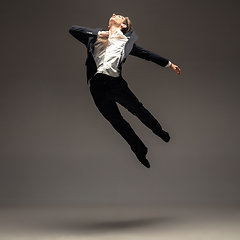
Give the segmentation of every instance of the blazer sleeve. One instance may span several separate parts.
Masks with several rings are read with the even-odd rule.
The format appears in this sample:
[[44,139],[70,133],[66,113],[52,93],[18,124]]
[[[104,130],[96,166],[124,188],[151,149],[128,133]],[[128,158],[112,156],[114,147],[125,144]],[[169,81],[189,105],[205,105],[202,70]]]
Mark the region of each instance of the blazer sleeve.
[[78,40],[87,46],[89,36],[90,37],[97,36],[99,30],[90,28],[83,27],[74,25],[75,26],[73,26],[69,29],[69,33]]
[[165,67],[169,62],[169,60],[165,58],[164,58],[157,54],[153,52],[136,45],[137,44],[134,44],[132,49],[130,53],[130,55],[132,55],[146,60],[151,61],[163,67]]

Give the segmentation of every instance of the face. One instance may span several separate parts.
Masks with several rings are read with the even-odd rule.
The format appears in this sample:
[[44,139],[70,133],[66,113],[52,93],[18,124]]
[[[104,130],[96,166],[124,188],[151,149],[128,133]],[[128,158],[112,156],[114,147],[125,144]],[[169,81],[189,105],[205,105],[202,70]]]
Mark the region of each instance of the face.
[[118,27],[121,26],[121,23],[122,25],[125,19],[122,15],[119,15],[113,14],[109,20],[109,26],[111,26],[111,24],[114,24],[118,26]]

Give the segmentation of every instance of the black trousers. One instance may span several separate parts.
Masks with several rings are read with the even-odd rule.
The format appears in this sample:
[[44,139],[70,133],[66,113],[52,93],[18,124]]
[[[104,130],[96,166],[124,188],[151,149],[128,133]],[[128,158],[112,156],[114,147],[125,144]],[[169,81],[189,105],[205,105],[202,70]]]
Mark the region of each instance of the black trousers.
[[138,156],[146,152],[147,148],[131,127],[129,123],[123,118],[118,108],[117,103],[121,104],[124,107],[134,115],[138,117],[140,121],[153,131],[156,135],[160,135],[162,132],[162,128],[158,121],[154,118],[152,114],[148,111],[129,88],[127,82],[121,77],[113,77],[103,74],[97,73],[90,81],[90,91],[97,107],[102,114],[111,124],[116,131],[127,141],[131,148],[134,153]]

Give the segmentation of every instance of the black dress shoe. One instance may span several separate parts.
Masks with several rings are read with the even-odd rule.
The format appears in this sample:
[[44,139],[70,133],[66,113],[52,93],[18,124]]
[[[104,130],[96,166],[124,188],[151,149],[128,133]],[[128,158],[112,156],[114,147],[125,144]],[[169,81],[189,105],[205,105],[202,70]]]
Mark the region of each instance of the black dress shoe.
[[145,167],[150,168],[150,164],[148,160],[147,161],[146,156],[148,149],[146,149],[148,148],[144,149],[143,153],[142,153],[138,155],[136,155],[138,159]]
[[146,156],[137,156],[138,159],[145,167],[150,168],[150,164],[148,160],[147,161]]
[[162,130],[160,134],[157,134],[163,141],[168,142],[170,141],[170,137],[169,133],[163,130]]

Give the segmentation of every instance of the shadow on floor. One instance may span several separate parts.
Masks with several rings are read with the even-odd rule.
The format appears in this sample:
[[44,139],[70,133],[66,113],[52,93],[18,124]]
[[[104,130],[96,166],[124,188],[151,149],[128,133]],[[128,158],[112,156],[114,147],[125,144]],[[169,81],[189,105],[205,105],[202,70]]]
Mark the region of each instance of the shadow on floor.
[[65,231],[76,232],[92,233],[96,232],[101,233],[99,232],[118,231],[123,231],[141,229],[145,229],[154,227],[158,226],[158,228],[160,228],[167,225],[172,225],[172,223],[176,221],[173,219],[166,218],[160,217],[162,218],[144,218],[140,219],[122,220],[111,220],[105,221],[107,220],[99,221],[101,220],[96,221],[86,222],[78,222],[70,221],[54,223],[48,224],[48,228],[55,231],[62,231],[67,232]]

